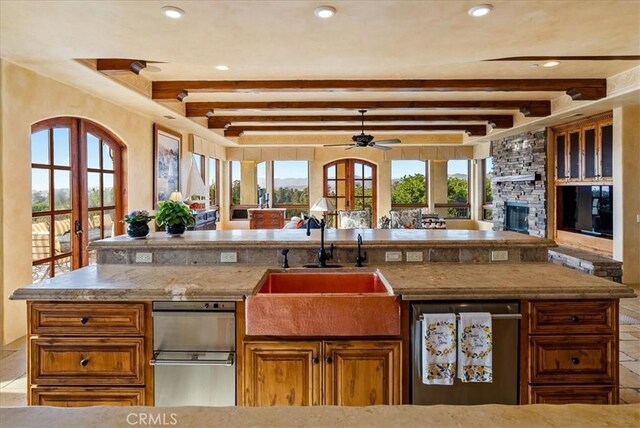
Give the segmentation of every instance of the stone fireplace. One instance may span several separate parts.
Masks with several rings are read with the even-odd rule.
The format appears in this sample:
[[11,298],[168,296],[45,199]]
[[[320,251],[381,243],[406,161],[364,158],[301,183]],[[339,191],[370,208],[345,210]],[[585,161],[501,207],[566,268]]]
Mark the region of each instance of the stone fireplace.
[[546,147],[546,129],[517,135],[491,142],[491,152],[493,159],[493,230],[509,230],[541,237],[546,237],[547,216],[546,189],[547,174],[546,167],[547,158]]

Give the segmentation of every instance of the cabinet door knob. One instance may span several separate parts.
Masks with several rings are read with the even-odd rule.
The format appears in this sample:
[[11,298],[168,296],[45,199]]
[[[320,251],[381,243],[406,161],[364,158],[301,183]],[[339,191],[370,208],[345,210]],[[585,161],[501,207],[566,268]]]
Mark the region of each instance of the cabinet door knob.
[[574,365],[578,365],[580,362],[579,358],[575,357],[573,357],[572,356],[571,361]]
[[313,364],[319,364],[319,360],[320,361],[318,357],[314,357],[312,360]]
[[88,317],[81,317],[80,320],[81,324],[88,324],[86,323],[90,320],[89,319]]
[[80,360],[80,366],[85,367],[87,366],[89,362],[89,358],[84,358]]
[[331,357],[327,357],[326,360],[327,363],[330,364],[334,361],[332,359]]
[[572,315],[571,317],[571,321],[575,322],[579,322],[580,320],[578,316],[576,315]]

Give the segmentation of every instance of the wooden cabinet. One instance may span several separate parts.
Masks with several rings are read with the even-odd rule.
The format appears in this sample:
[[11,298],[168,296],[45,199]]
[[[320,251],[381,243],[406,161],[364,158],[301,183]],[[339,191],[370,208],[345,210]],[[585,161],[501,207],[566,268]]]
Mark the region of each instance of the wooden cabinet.
[[526,367],[523,383],[524,388],[523,403],[537,403],[560,404],[573,402],[584,403],[615,404],[618,400],[618,336],[617,327],[618,308],[616,300],[588,300],[584,301],[539,301],[525,302],[528,319],[524,334],[527,352],[524,360]]
[[245,405],[251,406],[300,405],[304,406],[321,404],[320,386],[321,382],[320,371],[321,342],[308,342],[297,341],[293,342],[249,342],[244,345],[244,365]]
[[594,183],[611,182],[613,171],[613,134],[612,113],[611,112],[552,128],[555,138],[556,184]]
[[401,404],[401,398],[400,341],[381,341],[377,342],[365,341],[325,342],[324,352],[325,362],[324,368],[325,390],[324,404],[328,405],[351,406],[360,406]]
[[145,388],[118,388],[114,387],[110,388],[72,387],[31,387],[30,402],[31,405],[38,405],[62,407],[105,406],[144,406],[146,402],[145,397],[146,393]]
[[29,405],[75,406],[98,405],[153,405],[153,374],[148,361],[152,352],[150,309],[147,303],[81,303],[59,302],[28,302],[29,339],[28,346],[29,367],[28,371]]
[[401,341],[397,340],[375,341],[247,341],[244,346],[243,381],[244,388],[243,401],[248,406],[299,405],[330,405],[359,406],[383,404],[401,404]]
[[282,229],[284,226],[284,218],[286,209],[282,208],[283,209],[249,209],[248,212],[250,223],[250,229]]

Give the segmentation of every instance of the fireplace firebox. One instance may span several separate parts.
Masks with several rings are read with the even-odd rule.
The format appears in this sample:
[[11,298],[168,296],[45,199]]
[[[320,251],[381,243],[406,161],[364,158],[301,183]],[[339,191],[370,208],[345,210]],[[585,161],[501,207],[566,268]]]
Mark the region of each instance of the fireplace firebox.
[[529,208],[527,202],[506,202],[505,223],[505,230],[528,234],[529,227],[528,220]]

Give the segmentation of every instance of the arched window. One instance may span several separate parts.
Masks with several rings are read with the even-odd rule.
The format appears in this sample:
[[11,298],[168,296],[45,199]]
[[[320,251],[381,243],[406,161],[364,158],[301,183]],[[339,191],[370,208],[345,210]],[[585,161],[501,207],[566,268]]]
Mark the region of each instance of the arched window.
[[32,190],[32,271],[34,283],[90,264],[90,255],[87,248],[89,242],[122,233],[123,228],[119,220],[124,216],[123,144],[110,133],[98,125],[87,120],[67,117],[46,120],[33,125],[31,134]]
[[[337,210],[361,210],[368,209],[371,214],[371,224],[375,227],[377,216],[377,169],[375,164],[363,160],[353,159],[342,159],[324,165],[324,196],[330,199],[335,205]],[[335,213],[330,213],[329,224],[336,226]]]

